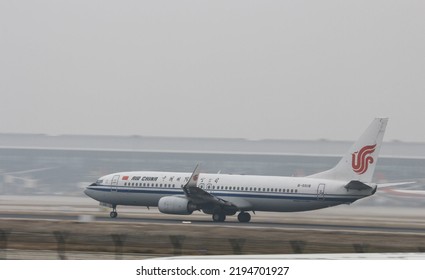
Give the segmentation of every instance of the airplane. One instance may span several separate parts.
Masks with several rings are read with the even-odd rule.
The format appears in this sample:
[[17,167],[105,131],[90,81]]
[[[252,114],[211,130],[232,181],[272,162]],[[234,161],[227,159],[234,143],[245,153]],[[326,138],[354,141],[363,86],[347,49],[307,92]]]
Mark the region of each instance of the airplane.
[[387,124],[389,118],[375,118],[366,130],[334,167],[328,170],[305,177],[293,177],[271,176],[216,174],[200,173],[200,168],[198,164],[192,173],[173,172],[143,171],[120,172],[103,176],[86,188],[84,192],[88,196],[100,202],[101,205],[111,207],[110,218],[117,218],[117,205],[126,205],[152,207],[158,207],[159,211],[166,214],[189,215],[196,211],[200,211],[212,216],[213,222],[224,222],[227,216],[238,214],[238,221],[245,223],[251,221],[251,212],[255,214],[255,211],[284,212],[309,211],[344,204],[350,204],[360,199],[373,195],[377,190],[378,184],[372,183],[372,179]]

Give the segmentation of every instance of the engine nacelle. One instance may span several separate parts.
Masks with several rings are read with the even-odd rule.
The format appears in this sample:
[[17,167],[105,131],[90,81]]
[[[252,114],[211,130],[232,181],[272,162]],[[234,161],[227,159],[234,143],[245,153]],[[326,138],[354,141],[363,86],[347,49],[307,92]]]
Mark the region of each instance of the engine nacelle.
[[197,207],[186,198],[185,197],[171,196],[167,196],[161,198],[158,203],[158,207],[159,211],[166,214],[170,214],[189,215],[195,210],[197,210]]

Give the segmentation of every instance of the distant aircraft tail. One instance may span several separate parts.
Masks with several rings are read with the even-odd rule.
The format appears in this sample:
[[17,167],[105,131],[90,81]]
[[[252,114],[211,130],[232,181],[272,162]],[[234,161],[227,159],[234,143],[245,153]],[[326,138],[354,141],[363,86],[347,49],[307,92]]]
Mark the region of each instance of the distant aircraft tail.
[[388,120],[388,118],[375,118],[373,121],[359,139],[349,150],[343,157],[335,167],[329,170],[308,176],[314,178],[318,178],[340,180],[354,180],[366,183],[370,183],[372,179],[376,165],[384,134]]

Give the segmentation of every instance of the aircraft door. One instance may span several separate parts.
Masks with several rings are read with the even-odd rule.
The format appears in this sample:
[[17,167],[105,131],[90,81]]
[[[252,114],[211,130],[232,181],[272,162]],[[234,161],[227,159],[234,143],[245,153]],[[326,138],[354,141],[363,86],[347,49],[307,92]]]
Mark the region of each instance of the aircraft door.
[[325,184],[322,183],[318,185],[317,192],[317,199],[320,200],[324,200],[325,196]]
[[120,175],[117,175],[113,176],[113,177],[111,181],[111,191],[115,191],[115,192],[117,191],[117,187]]

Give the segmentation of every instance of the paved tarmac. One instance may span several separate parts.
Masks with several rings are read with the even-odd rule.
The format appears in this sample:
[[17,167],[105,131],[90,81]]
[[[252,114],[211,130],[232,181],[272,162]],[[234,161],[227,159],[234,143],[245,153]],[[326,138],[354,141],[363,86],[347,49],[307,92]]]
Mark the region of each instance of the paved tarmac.
[[[80,197],[10,197],[0,196],[0,254],[0,259],[140,259],[153,257],[186,254],[190,255],[245,254],[331,253],[425,252],[425,212],[415,208],[373,207],[346,205],[309,212],[285,213],[271,213],[259,212],[253,215],[250,223],[238,223],[236,216],[231,216],[223,223],[212,222],[211,217],[200,212],[187,216],[161,214],[156,208],[149,209],[138,207],[118,207],[119,216],[115,219],[109,218],[109,210],[95,204],[92,200]],[[9,238],[8,248],[3,241]]]

